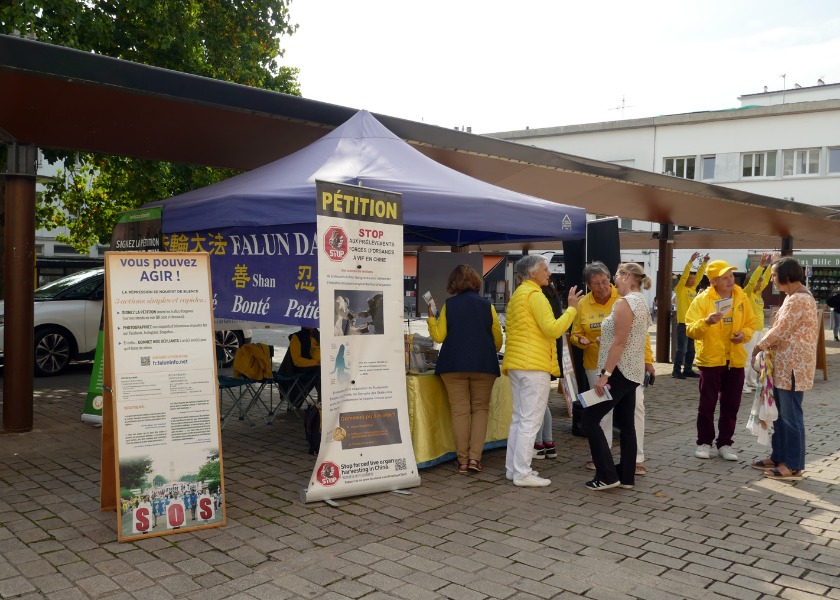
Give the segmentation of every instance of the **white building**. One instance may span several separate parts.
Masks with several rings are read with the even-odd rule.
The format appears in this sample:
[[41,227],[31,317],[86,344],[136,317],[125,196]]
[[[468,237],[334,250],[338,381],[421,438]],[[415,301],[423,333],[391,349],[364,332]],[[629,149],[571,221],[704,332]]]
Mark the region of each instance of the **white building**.
[[[732,109],[487,134],[493,137],[644,170],[697,180],[768,196],[840,210],[840,84],[825,85],[820,81],[813,86],[739,96],[741,106]],[[753,250],[711,251],[712,257],[726,260],[746,271],[748,255],[771,249],[757,248]],[[658,250],[647,252],[623,252],[623,259],[644,262],[648,271],[656,270]],[[621,219],[621,229],[659,231],[658,224]],[[674,269],[680,272],[693,251],[675,251]]]

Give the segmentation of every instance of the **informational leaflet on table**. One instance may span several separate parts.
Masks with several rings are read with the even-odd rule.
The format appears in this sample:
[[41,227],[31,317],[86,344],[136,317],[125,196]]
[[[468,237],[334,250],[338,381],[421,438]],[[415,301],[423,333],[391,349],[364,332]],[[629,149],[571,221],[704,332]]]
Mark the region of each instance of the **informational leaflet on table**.
[[211,287],[208,255],[193,253],[168,253],[110,252],[106,254],[107,322],[113,372],[114,419],[117,454],[118,533],[121,541],[225,524],[223,477]]
[[419,486],[420,480],[411,440],[406,393],[403,325],[403,241],[401,196],[395,193],[318,181],[316,188],[320,321],[321,325],[322,429],[321,444],[314,471],[303,495],[306,502]]

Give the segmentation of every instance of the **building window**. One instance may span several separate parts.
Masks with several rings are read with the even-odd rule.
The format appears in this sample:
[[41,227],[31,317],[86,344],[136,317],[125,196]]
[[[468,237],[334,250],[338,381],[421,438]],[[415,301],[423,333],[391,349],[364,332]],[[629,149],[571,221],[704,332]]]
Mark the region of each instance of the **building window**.
[[625,218],[621,218],[620,221],[620,229],[627,230],[632,230],[632,219]]
[[742,156],[742,177],[773,177],[776,173],[776,151],[767,152],[745,153]]
[[695,179],[695,157],[683,157],[681,158],[666,158],[664,162],[665,166],[664,171],[665,174],[688,179]]
[[828,162],[828,173],[840,173],[840,148],[828,148],[829,155]]
[[713,180],[715,176],[715,156],[703,156],[702,159],[702,180]]
[[783,176],[802,175],[816,175],[819,171],[820,148],[809,148],[807,149],[785,150],[783,154]]

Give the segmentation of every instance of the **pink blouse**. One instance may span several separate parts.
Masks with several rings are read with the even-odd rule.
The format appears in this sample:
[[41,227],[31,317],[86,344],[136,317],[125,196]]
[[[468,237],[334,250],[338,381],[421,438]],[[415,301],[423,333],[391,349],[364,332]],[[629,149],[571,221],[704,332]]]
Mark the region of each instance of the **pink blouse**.
[[787,296],[778,312],[770,329],[756,346],[760,350],[772,350],[774,365],[773,382],[775,387],[786,390],[792,390],[792,375],[795,375],[796,392],[812,389],[816,366],[816,348],[821,324],[816,303],[812,295],[806,292],[798,292]]

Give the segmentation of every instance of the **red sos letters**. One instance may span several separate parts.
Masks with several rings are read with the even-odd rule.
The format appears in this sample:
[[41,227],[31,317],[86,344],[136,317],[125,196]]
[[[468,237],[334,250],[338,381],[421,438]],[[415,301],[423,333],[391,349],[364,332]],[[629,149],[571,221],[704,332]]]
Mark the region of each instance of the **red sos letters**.
[[152,506],[147,503],[142,503],[132,512],[132,533],[139,534],[147,533],[151,530],[153,523],[153,519]]

